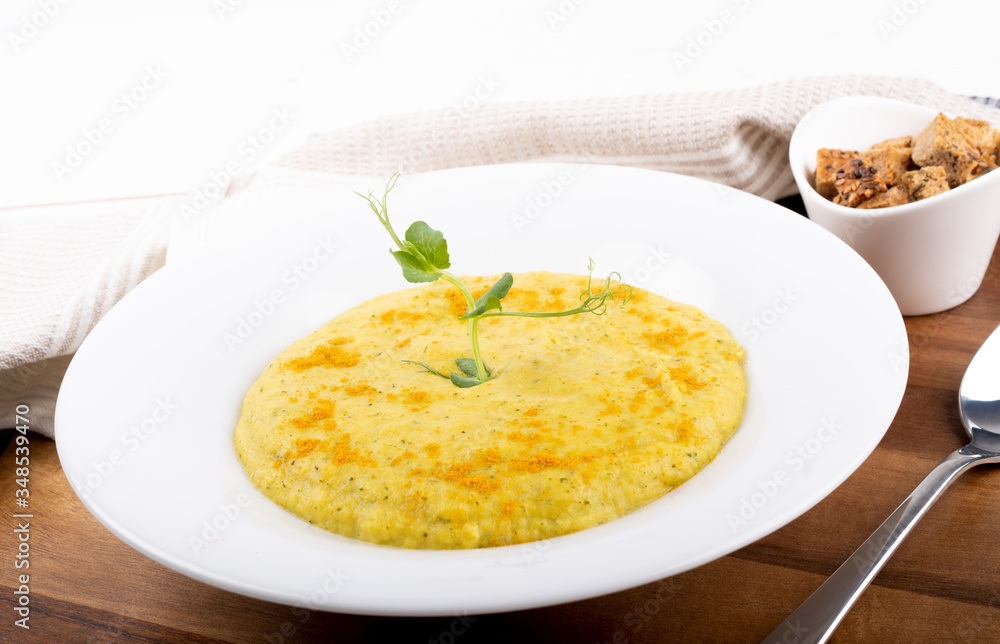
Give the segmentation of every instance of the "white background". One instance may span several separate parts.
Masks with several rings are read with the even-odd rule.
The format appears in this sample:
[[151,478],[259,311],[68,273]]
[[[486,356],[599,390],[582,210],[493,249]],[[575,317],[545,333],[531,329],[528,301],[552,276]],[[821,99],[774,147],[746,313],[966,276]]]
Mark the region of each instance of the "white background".
[[[802,76],[864,74],[925,78],[959,94],[1000,96],[1000,3],[990,1],[846,0],[837,3],[784,0],[715,0],[695,3],[658,0],[508,0],[486,3],[469,0],[282,0],[187,0],[128,2],[121,0],[4,0],[0,20],[0,207],[7,207],[190,192],[235,160],[244,175],[301,144],[308,136],[388,114],[459,107],[479,90],[483,102],[534,100],[729,89]],[[257,151],[248,140],[270,125],[275,108],[290,113],[290,122]],[[108,131],[88,150],[86,140],[103,121]],[[142,98],[129,107],[122,94]]]

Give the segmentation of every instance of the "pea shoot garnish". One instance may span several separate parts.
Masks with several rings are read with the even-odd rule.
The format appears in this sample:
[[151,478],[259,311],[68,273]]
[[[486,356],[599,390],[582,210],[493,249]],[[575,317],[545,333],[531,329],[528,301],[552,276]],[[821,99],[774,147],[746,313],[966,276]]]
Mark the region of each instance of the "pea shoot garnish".
[[366,196],[359,193],[369,204],[399,250],[389,250],[401,268],[404,278],[411,283],[433,282],[442,279],[452,284],[461,292],[467,303],[467,312],[458,319],[468,321],[473,358],[461,357],[454,359],[461,373],[451,372],[448,376],[429,366],[425,361],[404,361],[420,365],[428,372],[450,380],[456,387],[467,388],[482,384],[491,378],[492,373],[485,365],[479,344],[478,327],[480,320],[493,317],[529,317],[544,318],[568,316],[583,313],[603,314],[607,309],[607,300],[614,302],[619,295],[622,299],[620,306],[624,306],[632,296],[632,287],[618,282],[620,274],[614,272],[603,280],[603,289],[593,290],[592,274],[594,267],[593,259],[589,261],[587,288],[580,295],[581,304],[576,308],[554,312],[535,312],[503,311],[501,302],[507,295],[513,283],[513,276],[508,271],[479,298],[474,298],[466,285],[457,277],[445,269],[451,268],[447,244],[443,234],[422,221],[413,222],[400,240],[390,223],[387,210],[387,197],[397,180],[399,175],[392,175],[381,200],[376,199],[372,193]]

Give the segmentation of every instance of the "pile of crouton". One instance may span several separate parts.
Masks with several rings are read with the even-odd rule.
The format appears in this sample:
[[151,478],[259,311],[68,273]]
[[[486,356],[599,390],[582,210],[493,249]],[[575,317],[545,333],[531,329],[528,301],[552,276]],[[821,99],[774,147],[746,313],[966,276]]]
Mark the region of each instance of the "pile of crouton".
[[816,189],[824,197],[844,206],[865,209],[890,207],[924,199],[947,191],[997,168],[998,154],[1000,150],[1000,132],[985,121],[962,118],[951,119],[939,113],[932,122],[916,137],[904,137],[887,140],[863,152],[833,149],[820,149],[817,154]]

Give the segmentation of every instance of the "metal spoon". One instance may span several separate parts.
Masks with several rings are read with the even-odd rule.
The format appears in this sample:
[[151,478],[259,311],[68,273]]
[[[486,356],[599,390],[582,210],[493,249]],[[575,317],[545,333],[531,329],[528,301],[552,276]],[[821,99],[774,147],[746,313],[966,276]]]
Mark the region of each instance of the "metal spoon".
[[792,642],[806,644],[826,642],[854,603],[921,517],[959,475],[975,465],[1000,462],[1000,326],[993,331],[973,358],[963,377],[959,390],[959,409],[964,427],[971,440],[968,445],[952,453],[937,465],[881,526],[804,602],[765,639],[765,643]]

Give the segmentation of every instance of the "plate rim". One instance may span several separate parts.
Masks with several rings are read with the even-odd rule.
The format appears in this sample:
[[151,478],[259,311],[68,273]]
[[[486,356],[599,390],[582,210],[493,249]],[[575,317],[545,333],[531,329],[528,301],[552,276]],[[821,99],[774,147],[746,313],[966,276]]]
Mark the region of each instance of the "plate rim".
[[[89,511],[110,531],[146,556],[190,577],[223,589],[264,600],[296,605],[295,597],[279,596],[273,592],[235,581],[223,575],[202,569],[189,562],[158,551],[145,542],[127,539],[122,535],[130,532],[120,522],[92,503],[82,494],[76,482],[71,479],[71,485]],[[829,480],[823,490],[815,494],[815,499],[805,507],[787,508],[782,515],[769,520],[746,534],[743,539],[733,539],[727,544],[705,552],[690,565],[671,574],[697,567],[748,545],[792,521],[820,502],[860,467],[879,443],[875,439],[867,450],[856,452],[852,463],[842,471],[842,475]],[[499,612],[544,606],[578,600],[609,592],[614,592],[664,578],[653,569],[646,577],[635,577],[627,583],[597,593],[569,589],[561,596],[539,603],[538,599],[519,601],[509,598],[502,602],[493,602],[496,607],[478,613]],[[513,169],[524,168],[527,173],[536,176],[579,166],[575,164],[531,163],[500,166],[481,166],[451,169],[411,176],[409,180],[418,181],[431,175],[440,176],[443,172],[457,177],[466,173],[495,173],[497,168]],[[323,610],[373,615],[401,615],[424,616],[451,614],[451,611],[431,608],[401,610],[373,605],[366,607],[362,606],[340,607],[317,606]],[[601,172],[647,173],[647,177],[653,175],[667,183],[678,181],[691,185],[723,190],[723,186],[687,176],[619,166],[591,166]],[[115,308],[127,310],[136,292],[142,293],[158,287],[159,282],[172,280],[173,270],[168,266],[154,274],[123,297],[105,319],[116,319]],[[890,404],[891,413],[878,438],[884,435],[899,408],[905,388],[907,369],[903,371],[897,399]],[[61,463],[72,459],[74,455],[66,454],[59,448],[58,431],[63,391],[61,387],[56,407],[57,449]],[[861,258],[833,235],[813,224],[807,224],[815,226],[816,232],[827,235],[831,243],[838,244],[863,263]],[[751,199],[768,204],[767,208],[779,206],[755,196],[732,190],[741,199]],[[67,374],[67,379],[80,368],[75,355]],[[871,275],[881,286],[888,301],[893,302],[888,291],[872,270]],[[894,322],[901,328],[905,339],[905,326],[897,309]],[[81,349],[84,356],[88,356],[89,335]]]

